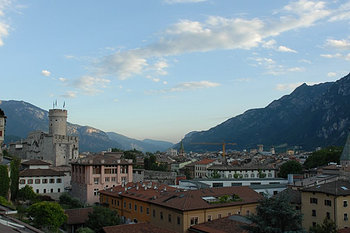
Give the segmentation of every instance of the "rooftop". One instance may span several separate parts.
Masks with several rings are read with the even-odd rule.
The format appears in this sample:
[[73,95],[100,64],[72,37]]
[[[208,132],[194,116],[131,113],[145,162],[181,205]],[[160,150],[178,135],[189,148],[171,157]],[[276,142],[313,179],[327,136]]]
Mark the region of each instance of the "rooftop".
[[73,225],[74,224],[81,224],[85,223],[88,219],[88,214],[93,212],[93,208],[91,207],[87,208],[69,209],[65,210],[65,214],[67,214],[67,224]]
[[192,225],[188,232],[206,233],[210,232],[211,233],[248,233],[248,230],[243,229],[242,226],[247,226],[251,224],[251,222],[246,218],[242,216],[237,215],[233,215],[231,216],[214,220],[196,225],[193,226]]
[[52,164],[41,160],[36,159],[32,159],[21,163],[23,165],[50,165]]
[[156,226],[149,223],[138,223],[136,224],[127,224],[112,226],[103,227],[104,232],[107,233],[117,233],[121,232],[136,233],[155,233],[153,232],[162,233],[175,233],[175,231],[173,231]]
[[341,180],[337,181],[335,181],[307,188],[303,189],[302,192],[315,192],[328,194],[337,196],[341,196],[343,195],[345,196],[350,195],[350,182]]
[[239,166],[221,165],[213,165],[209,167],[208,170],[224,170],[222,171],[229,170],[277,170],[277,169],[267,166],[250,166],[245,167]]
[[56,171],[52,169],[26,169],[22,171],[21,171],[19,175],[21,177],[33,177],[50,176],[64,176],[64,173],[59,171]]
[[199,165],[207,165],[214,162],[216,160],[210,159],[205,159],[198,161],[194,164]]
[[120,159],[114,156],[110,155],[90,155],[84,158],[81,158],[75,161],[71,162],[71,164],[86,165],[114,165],[118,164],[125,165],[132,164],[132,160],[128,160]]

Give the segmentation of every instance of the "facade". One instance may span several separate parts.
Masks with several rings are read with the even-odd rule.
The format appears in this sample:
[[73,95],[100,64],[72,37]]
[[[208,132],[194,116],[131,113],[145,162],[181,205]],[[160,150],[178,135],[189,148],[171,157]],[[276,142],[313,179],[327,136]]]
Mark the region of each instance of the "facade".
[[214,172],[220,175],[221,178],[267,178],[271,179],[276,177],[276,170],[278,169],[263,167],[243,167],[224,165],[214,165],[207,168],[208,173],[208,177],[212,177],[212,175]]
[[72,169],[72,175],[71,179],[72,189],[72,195],[77,198],[84,202],[91,204],[99,202],[99,191],[123,184],[126,184],[133,181],[133,167],[132,160],[124,160],[118,159],[114,156],[102,155],[91,155],[83,159],[79,159],[71,163]]
[[9,151],[10,153],[19,157],[23,159],[38,159],[48,161],[54,166],[68,165],[70,161],[78,158],[79,150],[79,138],[76,136],[71,136],[67,135],[67,110],[61,109],[49,109],[49,133],[42,132],[40,131],[36,131],[29,133],[27,138],[23,141],[18,142],[10,144]]
[[214,164],[215,160],[211,159],[202,159],[204,160],[197,161],[195,164],[194,168],[195,178],[205,178],[209,177],[207,171],[208,168]]
[[19,190],[27,185],[32,187],[34,191],[39,194],[45,194],[60,193],[65,191],[64,182],[64,173],[49,168],[50,164],[43,161],[37,160],[30,160],[23,163],[22,164],[23,167],[26,167],[26,169],[22,170],[19,175]]
[[191,226],[205,222],[233,215],[233,214],[246,215],[254,213],[257,205],[262,196],[248,187],[230,187],[206,189],[185,191],[172,188],[163,184],[149,183],[136,183],[100,191],[100,203],[108,205],[109,208],[116,209],[120,215],[127,221],[140,222],[148,222],[159,227],[180,232],[186,232]]
[[318,224],[322,224],[325,218],[328,218],[335,222],[337,229],[349,228],[350,226],[349,215],[350,217],[350,183],[347,181],[336,181],[327,183],[307,188],[301,190],[301,201],[302,205],[301,209],[303,216],[303,227],[307,229]]

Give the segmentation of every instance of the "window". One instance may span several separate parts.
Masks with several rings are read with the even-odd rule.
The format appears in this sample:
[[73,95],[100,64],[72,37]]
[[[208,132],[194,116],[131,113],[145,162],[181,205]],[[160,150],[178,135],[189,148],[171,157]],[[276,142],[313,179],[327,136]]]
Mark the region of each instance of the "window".
[[137,205],[135,203],[134,210],[137,211]]
[[116,177],[111,177],[111,181],[114,182],[116,181]]
[[316,210],[312,210],[312,216],[316,216]]
[[50,179],[50,183],[55,183],[55,179]]
[[48,183],[48,180],[46,179],[42,179],[42,183],[44,184]]
[[126,202],[124,200],[124,208],[126,208]]
[[255,178],[255,175],[253,174],[251,174],[251,178]]
[[223,216],[220,214],[218,214],[218,218],[221,218]]
[[40,184],[40,179],[35,179],[35,184]]
[[119,206],[119,200],[117,200],[117,206]]
[[94,178],[94,184],[98,184],[99,182],[99,178]]
[[326,218],[329,219],[330,219],[330,212],[326,212]]
[[58,188],[58,193],[60,193],[60,188]]
[[33,179],[28,179],[27,183],[29,184],[33,184]]
[[51,189],[50,192],[53,193],[53,189]]
[[39,193],[39,189],[36,189],[36,193]]
[[331,200],[324,200],[324,204],[327,206],[331,206]]
[[210,215],[208,215],[207,220],[207,221],[211,221],[212,220],[212,216]]
[[149,215],[149,208],[146,209],[146,214]]
[[24,179],[20,179],[19,183],[21,184],[25,184],[25,180]]
[[246,212],[246,215],[250,216],[248,215],[250,215],[250,211],[248,209]]
[[105,177],[105,182],[109,182],[110,180],[110,178],[109,177]]
[[43,193],[46,193],[46,189],[43,189]]
[[101,173],[101,169],[100,166],[93,166],[93,174],[100,174]]
[[317,204],[318,203],[318,199],[316,198],[310,198],[310,203],[313,204]]
[[348,221],[348,214],[346,213],[344,213],[344,221]]
[[346,201],[347,200],[343,201],[343,207],[347,207],[348,206],[348,202]]
[[317,223],[316,225],[316,222],[312,222],[313,227],[316,227]]
[[177,224],[180,225],[180,218],[181,217],[177,216]]
[[157,216],[156,215],[156,211],[154,209],[153,211],[153,217]]
[[95,188],[94,191],[94,196],[97,196],[98,194],[99,189],[97,188]]
[[143,211],[143,206],[140,206],[140,213],[144,212]]
[[129,209],[132,209],[132,206],[130,202],[129,205]]
[[163,212],[161,210],[160,215],[160,219],[163,220]]
[[191,217],[190,223],[192,224],[190,224],[191,226],[194,225],[198,224],[198,217]]
[[171,224],[171,214],[168,214],[168,220]]

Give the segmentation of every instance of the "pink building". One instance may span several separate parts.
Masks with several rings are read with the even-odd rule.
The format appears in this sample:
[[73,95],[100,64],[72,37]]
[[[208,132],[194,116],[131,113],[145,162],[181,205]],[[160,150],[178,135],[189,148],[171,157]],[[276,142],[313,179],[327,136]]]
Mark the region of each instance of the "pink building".
[[87,203],[92,204],[99,201],[98,191],[130,182],[132,182],[133,176],[133,167],[132,160],[126,160],[120,159],[110,155],[92,155],[85,158],[79,159],[76,161],[71,163],[72,167],[72,176],[71,180],[72,186],[72,195],[78,198],[82,201]]

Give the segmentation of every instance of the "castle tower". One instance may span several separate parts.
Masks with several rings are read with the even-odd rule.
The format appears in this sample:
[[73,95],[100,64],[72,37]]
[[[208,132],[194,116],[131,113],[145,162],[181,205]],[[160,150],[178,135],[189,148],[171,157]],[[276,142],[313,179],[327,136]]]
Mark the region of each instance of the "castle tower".
[[52,135],[62,135],[66,136],[67,134],[67,110],[59,109],[50,109],[49,112],[49,134]]
[[350,166],[350,132],[349,132],[346,142],[341,155],[340,159],[340,163],[343,167],[347,167]]
[[256,146],[258,146],[258,152],[263,152],[263,146],[264,145],[260,144]]

